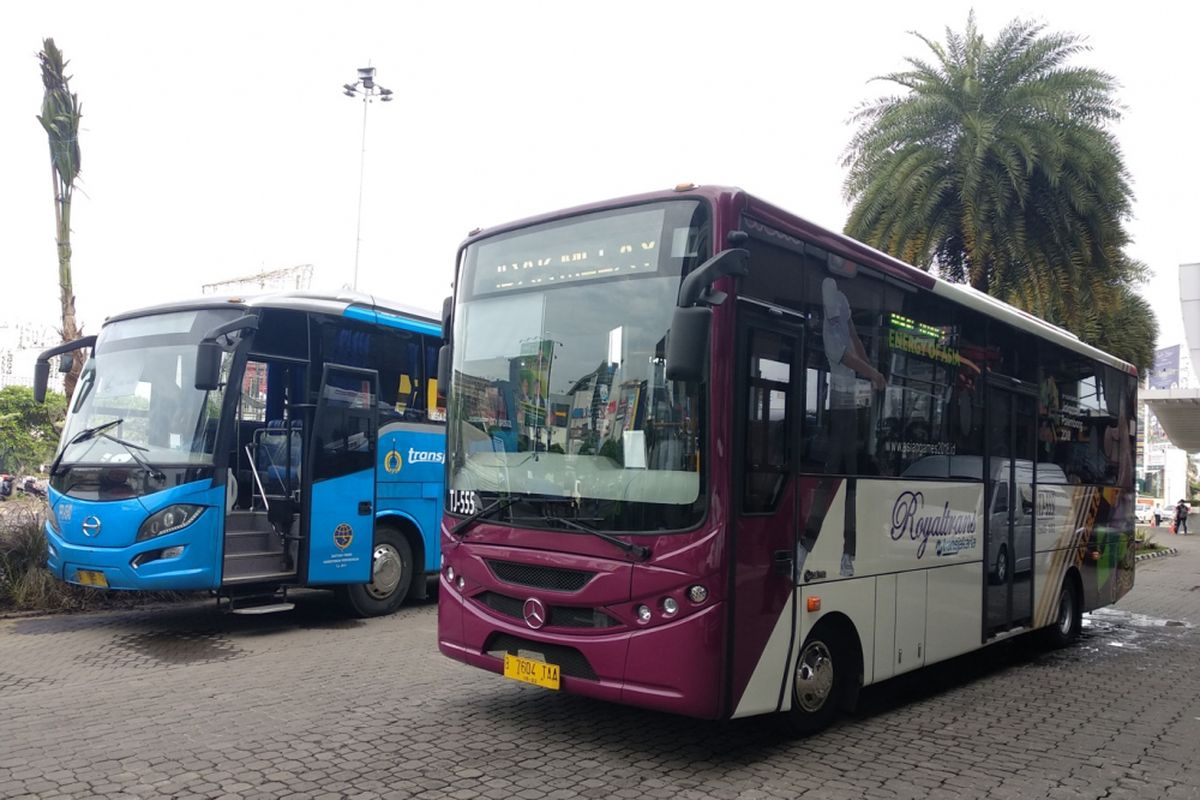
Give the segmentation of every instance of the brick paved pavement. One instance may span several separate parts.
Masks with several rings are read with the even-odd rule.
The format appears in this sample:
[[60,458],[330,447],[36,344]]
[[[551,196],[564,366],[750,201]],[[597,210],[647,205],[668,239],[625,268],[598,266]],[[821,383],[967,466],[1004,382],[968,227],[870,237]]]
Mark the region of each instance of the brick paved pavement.
[[942,798],[1200,797],[1200,768],[1194,759],[1200,738],[1200,538],[1165,535],[1158,538],[1180,546],[1180,556],[1139,563],[1136,589],[1116,608],[1093,616],[1078,647],[1049,654],[1023,643],[1010,643],[867,691],[858,714],[818,738],[789,742],[763,719],[711,724],[549,693],[467,668],[435,653],[436,607],[426,603],[381,620],[344,621],[326,597],[314,593],[292,614],[253,619],[219,616],[208,606],[91,615],[0,620],[0,797],[102,797],[619,798],[921,797]]

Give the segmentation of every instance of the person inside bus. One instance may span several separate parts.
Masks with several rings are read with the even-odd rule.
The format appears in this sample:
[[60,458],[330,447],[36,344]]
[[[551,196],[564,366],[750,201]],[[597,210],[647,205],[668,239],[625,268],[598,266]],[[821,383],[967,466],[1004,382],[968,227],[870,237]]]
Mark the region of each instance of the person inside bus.
[[[814,490],[804,531],[797,543],[795,565],[796,578],[802,575],[805,560],[814,547],[827,511],[840,482],[834,475],[854,476],[858,471],[859,432],[858,427],[857,390],[859,377],[867,378],[876,391],[884,391],[887,385],[885,377],[871,365],[869,357],[855,328],[848,299],[832,277],[825,277],[821,286],[823,313],[822,338],[829,369],[829,442],[824,471],[826,475]],[[848,501],[839,574],[844,577],[852,577],[856,546],[855,515],[854,502]]]

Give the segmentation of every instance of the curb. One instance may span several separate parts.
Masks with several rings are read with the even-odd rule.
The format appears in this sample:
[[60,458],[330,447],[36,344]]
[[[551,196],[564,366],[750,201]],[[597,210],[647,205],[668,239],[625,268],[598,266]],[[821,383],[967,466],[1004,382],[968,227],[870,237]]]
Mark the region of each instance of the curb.
[[1135,562],[1140,561],[1158,558],[1178,555],[1178,551],[1175,547],[1148,553],[1139,554],[1135,556]]

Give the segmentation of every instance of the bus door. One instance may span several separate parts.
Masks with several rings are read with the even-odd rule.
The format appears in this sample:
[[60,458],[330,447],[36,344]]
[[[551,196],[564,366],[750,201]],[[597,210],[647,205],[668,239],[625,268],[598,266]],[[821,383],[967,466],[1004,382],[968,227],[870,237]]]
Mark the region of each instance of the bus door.
[[379,380],[377,371],[337,365],[325,365],[323,372],[303,480],[306,512],[302,526],[307,546],[307,583],[312,584],[366,583],[371,579],[375,498],[375,476],[378,423],[377,405]]
[[989,461],[986,491],[984,580],[985,640],[1002,631],[1032,624],[1034,550],[1036,509],[1036,486],[1034,478],[1034,464],[1036,456],[1036,398],[1031,392],[993,385],[988,390],[986,449]]
[[783,699],[796,616],[793,561],[798,532],[800,494],[796,468],[801,409],[803,330],[800,317],[790,311],[742,299],[738,309],[739,319],[734,387],[735,439],[733,449],[735,507],[732,514],[730,624],[727,640],[727,707],[737,716],[778,710]]

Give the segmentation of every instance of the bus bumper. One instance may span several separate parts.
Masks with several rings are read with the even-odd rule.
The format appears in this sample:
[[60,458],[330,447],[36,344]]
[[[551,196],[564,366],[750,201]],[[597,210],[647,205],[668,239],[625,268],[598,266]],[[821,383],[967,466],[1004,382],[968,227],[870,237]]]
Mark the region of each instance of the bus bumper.
[[[102,574],[107,588],[119,590],[163,591],[216,589],[219,583],[218,567],[220,559],[212,544],[212,532],[204,525],[194,532],[189,528],[176,533],[124,547],[94,547],[68,543],[47,524],[45,530],[47,541],[47,567],[56,577],[69,583],[104,588],[95,578],[94,574]],[[181,554],[171,558],[153,558],[156,554],[174,547],[184,547]],[[135,568],[132,563],[141,556],[143,561]]]
[[720,602],[676,621],[639,630],[588,636],[549,634],[497,618],[463,597],[442,575],[439,584],[439,650],[447,657],[496,673],[503,673],[503,654],[486,651],[502,636],[509,642],[523,639],[531,651],[538,652],[538,645],[577,653],[596,677],[571,676],[565,666],[560,684],[563,691],[588,697],[701,718],[718,718],[721,714],[721,665],[724,661],[720,632],[724,613]]

